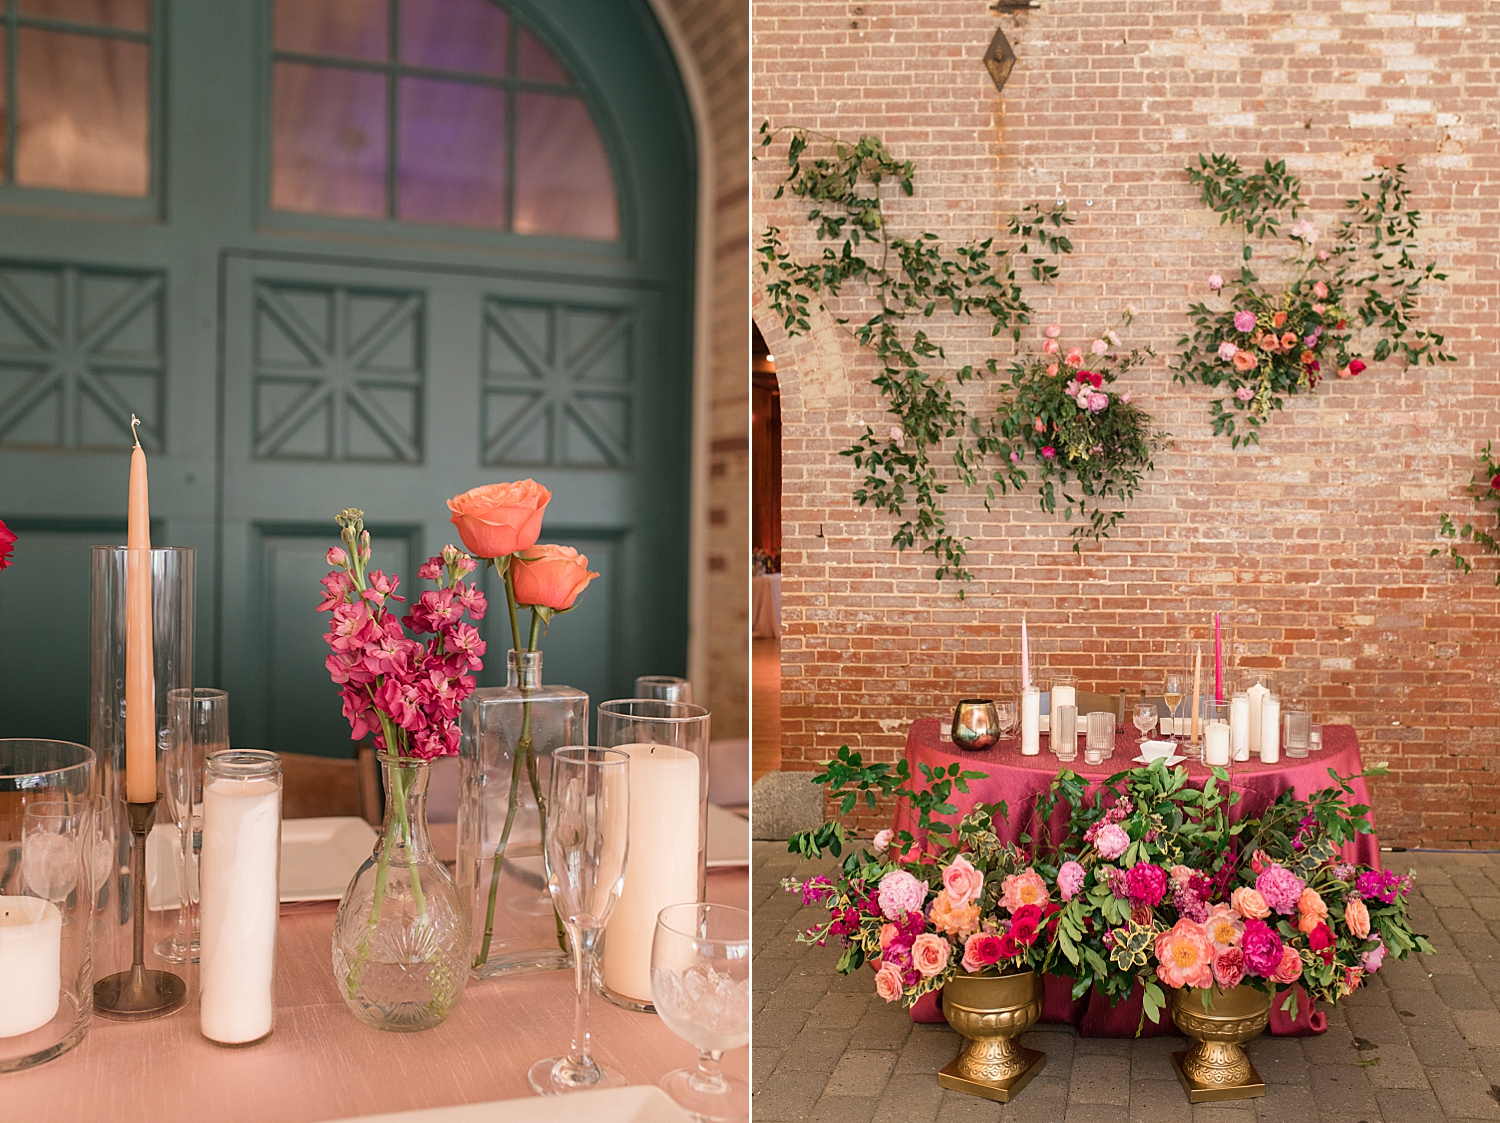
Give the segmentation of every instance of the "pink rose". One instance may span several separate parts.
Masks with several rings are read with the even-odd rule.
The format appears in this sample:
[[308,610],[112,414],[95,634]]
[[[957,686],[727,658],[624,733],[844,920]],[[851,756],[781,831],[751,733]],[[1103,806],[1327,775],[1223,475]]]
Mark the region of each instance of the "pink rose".
[[1325,283],[1318,281],[1313,286],[1313,292],[1320,300],[1328,298],[1329,291]]
[[1059,349],[1059,345],[1055,339],[1048,338],[1043,344],[1043,351],[1047,354],[1055,354]]
[[892,963],[884,963],[876,973],[875,984],[877,995],[886,1001],[891,1002],[901,997],[903,989],[901,974]]
[[1254,312],[1248,311],[1241,311],[1236,313],[1233,319],[1234,326],[1236,330],[1243,333],[1247,333],[1253,330],[1256,325],[1256,317]]
[[1277,983],[1288,984],[1295,982],[1302,974],[1303,966],[1299,953],[1292,946],[1285,946],[1282,950],[1281,959],[1272,976]]
[[1056,455],[1056,451],[1054,447],[1050,445],[1046,445],[1041,451],[1042,456],[1047,459],[1054,459]]
[[1091,343],[1090,348],[1091,352],[1095,355],[1102,355],[1108,350],[1108,344],[1103,339],[1097,339]]
[[969,936],[965,942],[961,966],[965,972],[975,973],[999,961],[1002,949],[1000,937],[993,933],[980,932]]
[[538,606],[563,611],[573,607],[578,596],[599,573],[588,571],[588,559],[572,547],[557,545],[531,546],[511,562],[516,601],[522,606]]
[[932,977],[940,973],[947,967],[951,952],[951,946],[947,940],[932,933],[923,933],[914,940],[911,951],[913,964],[917,971],[924,977]]
[[1105,860],[1112,861],[1119,857],[1128,848],[1130,841],[1128,833],[1116,823],[1107,823],[1099,828],[1094,840],[1095,848]]
[[544,510],[551,497],[550,491],[532,479],[517,482],[492,484],[472,489],[447,501],[454,523],[468,551],[480,559],[504,557],[534,545],[539,537]]
[[1217,354],[1220,359],[1227,362],[1232,360],[1239,349],[1233,342],[1226,341],[1220,344]]
[[1246,971],[1243,953],[1238,947],[1229,947],[1218,950],[1214,956],[1212,966],[1214,978],[1220,989],[1227,991],[1238,985],[1243,979]]
[[1208,278],[1208,285],[1211,290],[1216,292],[1220,290],[1225,283],[1223,277],[1217,274],[1211,274]]
[[1236,370],[1242,373],[1246,373],[1258,366],[1258,358],[1252,351],[1240,350],[1232,357],[1232,362]]
[[1244,960],[1248,970],[1263,978],[1271,978],[1283,962],[1283,945],[1277,932],[1260,919],[1249,919],[1246,923],[1240,946],[1244,954]]
[[951,905],[959,907],[965,906],[977,899],[983,888],[984,875],[974,867],[967,857],[960,855],[943,871],[942,878],[944,887],[947,891]]
[[1245,920],[1263,919],[1270,914],[1270,909],[1263,897],[1257,890],[1246,887],[1234,889],[1231,895],[1231,905]]
[[1057,882],[1060,895],[1065,902],[1072,899],[1082,887],[1086,876],[1086,872],[1083,866],[1076,861],[1071,860],[1064,862],[1059,871]]
[[1127,404],[1131,402],[1132,397],[1131,392],[1127,391],[1121,396],[1121,402]]
[[1060,336],[1062,328],[1058,325],[1050,325],[1044,329],[1045,336],[1049,339],[1056,339]]
[[1107,395],[1100,393],[1092,393],[1088,396],[1087,403],[1087,407],[1090,412],[1097,413],[1102,412],[1108,405],[1109,400]]
[[874,835],[873,846],[877,852],[883,852],[889,847],[894,835],[893,829],[883,829]]
[[883,954],[890,946],[900,933],[900,929],[895,923],[886,923],[880,927],[878,934],[879,946]]
[[1075,347],[1070,350],[1066,355],[1064,360],[1068,365],[1076,367],[1081,366],[1084,360],[1082,349]]

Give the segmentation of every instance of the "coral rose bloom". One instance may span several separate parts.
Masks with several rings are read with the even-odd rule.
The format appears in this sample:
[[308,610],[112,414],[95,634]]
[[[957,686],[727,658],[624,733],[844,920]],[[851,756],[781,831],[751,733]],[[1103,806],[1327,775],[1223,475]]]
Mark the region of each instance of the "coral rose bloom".
[[973,866],[967,857],[960,855],[943,871],[942,880],[950,901],[955,906],[966,906],[979,897],[983,887],[983,874]]
[[1276,982],[1283,984],[1289,984],[1296,981],[1302,974],[1303,966],[1299,953],[1292,946],[1283,946],[1281,960],[1274,972],[1273,977]]
[[1258,359],[1251,351],[1239,350],[1233,355],[1231,360],[1236,370],[1244,373],[1254,369],[1258,364]]
[[1345,914],[1345,921],[1352,933],[1359,939],[1367,939],[1370,931],[1370,919],[1367,907],[1360,898],[1351,898],[1346,905]]
[[560,611],[572,608],[578,596],[599,573],[588,571],[588,559],[574,548],[557,545],[534,546],[512,560],[512,570],[517,604],[544,607]]
[[929,910],[929,918],[937,931],[950,935],[962,937],[974,931],[979,926],[980,910],[977,903],[962,905],[955,904],[950,897],[949,893],[946,889],[939,892]]
[[1304,933],[1309,933],[1328,916],[1328,910],[1320,895],[1312,888],[1304,888],[1299,897],[1298,903],[1299,921],[1297,927]]
[[947,967],[951,952],[951,946],[946,939],[931,933],[924,933],[916,937],[911,950],[913,964],[919,973],[925,977],[931,977],[940,973]]
[[1254,889],[1246,887],[1242,887],[1234,890],[1231,896],[1231,905],[1244,919],[1263,919],[1270,914],[1270,909],[1261,893]]
[[903,990],[901,974],[893,964],[887,963],[881,966],[875,977],[876,994],[884,1000],[890,1002],[900,998]]
[[1212,970],[1212,948],[1201,926],[1184,917],[1171,929],[1159,935],[1154,946],[1158,961],[1157,976],[1164,984],[1171,987],[1211,987],[1214,982]]
[[1041,876],[1033,869],[1028,868],[1020,873],[1007,876],[1002,883],[1002,895],[1000,904],[1013,914],[1018,909],[1027,905],[1042,905],[1048,902],[1049,894],[1045,883]]
[[530,478],[518,482],[493,484],[476,488],[448,500],[451,518],[469,552],[478,558],[497,558],[507,556],[535,545],[539,536],[544,510],[551,497],[549,490]]

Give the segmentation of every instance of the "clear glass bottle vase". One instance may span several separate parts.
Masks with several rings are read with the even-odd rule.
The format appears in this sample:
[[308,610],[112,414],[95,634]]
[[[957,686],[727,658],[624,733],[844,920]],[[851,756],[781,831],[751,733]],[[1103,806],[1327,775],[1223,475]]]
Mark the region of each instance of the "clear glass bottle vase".
[[456,1004],[468,980],[469,924],[453,879],[436,856],[428,836],[425,802],[429,777],[429,762],[411,757],[395,757],[379,753],[386,799],[385,818],[371,857],[361,866],[342,898],[335,918],[332,951],[336,987],[358,1019],[378,1029],[407,1032],[432,1028],[441,1023]]
[[507,686],[477,689],[464,704],[461,725],[457,880],[471,928],[470,968],[477,979],[571,967],[567,946],[548,891],[541,847],[543,828],[541,809],[550,776],[551,753],[556,747],[588,743],[589,695],[575,688],[541,683],[542,652],[509,650]]

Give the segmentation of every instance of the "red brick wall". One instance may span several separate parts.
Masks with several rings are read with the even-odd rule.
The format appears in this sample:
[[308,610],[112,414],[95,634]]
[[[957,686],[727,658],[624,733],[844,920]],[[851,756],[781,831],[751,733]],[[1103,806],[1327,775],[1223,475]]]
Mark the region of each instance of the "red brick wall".
[[[856,471],[837,451],[881,414],[870,357],[830,323],[789,342],[757,293],[755,314],[776,358],[784,411],[783,762],[808,768],[845,742],[878,759],[894,759],[911,719],[938,714],[960,696],[1014,689],[1020,618],[1026,614],[1036,650],[1094,687],[1136,689],[1208,631],[1212,612],[1221,610],[1239,662],[1283,669],[1309,693],[1317,719],[1354,724],[1369,761],[1389,760],[1392,775],[1374,786],[1383,841],[1436,846],[1500,846],[1500,598],[1493,560],[1468,577],[1429,557],[1439,511],[1467,512],[1460,494],[1486,438],[1500,439],[1497,302],[1500,279],[1500,11],[1484,2],[1397,0],[1044,0],[1038,12],[995,17],[980,0],[910,2],[756,1],[752,22],[753,117],[852,137],[872,131],[917,165],[916,197],[887,204],[895,231],[936,231],[947,244],[992,234],[1022,204],[1064,197],[1079,220],[1058,287],[1035,293],[1040,323],[1062,323],[1065,342],[1088,343],[1130,304],[1140,312],[1124,341],[1169,354],[1209,273],[1234,268],[1239,240],[1200,205],[1181,168],[1201,150],[1231,151],[1248,164],[1283,156],[1304,182],[1314,221],[1327,228],[1362,175],[1386,161],[1406,162],[1429,250],[1450,274],[1421,304],[1425,317],[1446,334],[1460,362],[1439,369],[1377,364],[1354,382],[1332,381],[1273,418],[1258,449],[1232,451],[1206,424],[1209,391],[1172,385],[1163,358],[1120,382],[1175,437],[1113,540],[1074,556],[1065,523],[1037,511],[1033,493],[1000,499],[988,513],[978,498],[950,492],[948,516],[969,536],[974,581],[963,604],[932,580],[930,559],[890,548],[891,519],[851,503]],[[794,200],[772,200],[781,149],[752,172],[756,224],[787,228],[805,254],[812,244]],[[934,320],[954,365],[1009,352],[975,324]],[[1020,58],[1001,97],[979,63],[996,25],[1005,28]]]

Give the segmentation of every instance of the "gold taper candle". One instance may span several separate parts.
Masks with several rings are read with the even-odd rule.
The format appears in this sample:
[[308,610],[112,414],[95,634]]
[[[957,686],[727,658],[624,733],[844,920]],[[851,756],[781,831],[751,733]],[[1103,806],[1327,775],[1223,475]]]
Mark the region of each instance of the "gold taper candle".
[[1190,734],[1190,741],[1195,744],[1199,742],[1200,727],[1201,661],[1202,653],[1201,648],[1196,648],[1195,652]]
[[[125,729],[127,801],[135,803],[154,802],[157,798],[154,691],[154,664],[148,481],[146,459],[137,434],[131,457],[127,543]],[[133,415],[131,421],[133,432],[139,421]]]

